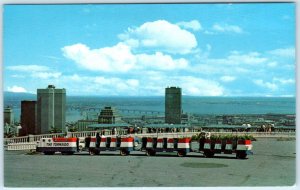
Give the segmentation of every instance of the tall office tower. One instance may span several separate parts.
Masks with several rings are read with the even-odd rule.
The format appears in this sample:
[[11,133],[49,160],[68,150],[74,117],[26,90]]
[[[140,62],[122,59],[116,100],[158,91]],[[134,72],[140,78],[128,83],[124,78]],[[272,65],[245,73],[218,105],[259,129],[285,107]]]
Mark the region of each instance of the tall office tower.
[[26,136],[30,134],[38,134],[37,127],[37,102],[35,101],[21,101],[21,124],[22,130],[21,128],[20,135],[22,136]]
[[175,87],[169,87],[165,89],[165,123],[172,124],[181,124],[181,115],[182,111],[181,98],[181,88]]
[[42,134],[49,133],[49,131],[53,128],[60,130],[63,132],[65,131],[65,123],[66,117],[65,113],[66,109],[66,90],[64,89],[56,89],[54,85],[48,85],[48,88],[44,89],[37,89],[37,123],[38,133]]
[[8,107],[4,108],[4,125],[6,124],[10,125],[14,125],[14,115],[13,111],[11,107],[7,106]]

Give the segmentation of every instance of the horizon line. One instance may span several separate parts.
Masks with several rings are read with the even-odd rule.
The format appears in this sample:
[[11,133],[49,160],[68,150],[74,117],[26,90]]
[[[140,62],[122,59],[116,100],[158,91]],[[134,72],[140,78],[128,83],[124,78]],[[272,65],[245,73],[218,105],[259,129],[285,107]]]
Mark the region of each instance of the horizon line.
[[[211,98],[217,97],[228,98],[296,98],[296,95],[288,95],[276,96],[268,95],[262,96],[256,95],[250,96],[242,95],[236,96],[232,95],[216,96],[207,96],[189,95],[184,95],[184,94],[182,96],[188,97],[192,97]],[[121,97],[119,98],[126,97],[163,97],[166,95],[109,95],[90,95],[86,94],[80,95],[75,94],[67,95],[66,93],[66,97]],[[3,95],[4,93],[23,94],[34,95],[34,96],[38,95],[36,93],[24,92],[19,92],[3,91]]]

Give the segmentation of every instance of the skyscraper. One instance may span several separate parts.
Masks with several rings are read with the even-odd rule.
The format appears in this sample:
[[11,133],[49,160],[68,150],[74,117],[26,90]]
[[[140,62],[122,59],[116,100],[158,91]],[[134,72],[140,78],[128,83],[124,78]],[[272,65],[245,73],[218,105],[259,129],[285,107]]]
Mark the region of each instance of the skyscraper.
[[165,123],[172,124],[181,124],[181,115],[182,111],[181,98],[181,88],[175,87],[169,87],[165,89]]
[[38,134],[37,127],[37,102],[35,101],[21,101],[21,124],[22,130],[21,128],[20,134],[21,136],[25,136],[29,134]]
[[66,90],[64,89],[56,89],[54,85],[48,85],[48,88],[44,89],[37,89],[37,121],[38,133],[44,134],[45,133],[49,133],[50,130],[54,128],[62,131],[63,133],[65,130],[65,120],[66,94]]
[[13,111],[11,107],[7,106],[4,110],[4,126],[5,124],[12,125],[14,124],[14,115]]

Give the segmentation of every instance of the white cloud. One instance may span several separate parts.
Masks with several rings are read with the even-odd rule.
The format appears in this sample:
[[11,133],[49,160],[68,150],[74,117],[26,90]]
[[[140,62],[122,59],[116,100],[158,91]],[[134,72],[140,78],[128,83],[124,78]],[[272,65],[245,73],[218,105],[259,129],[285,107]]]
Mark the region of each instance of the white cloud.
[[129,79],[127,80],[126,81],[126,82],[129,86],[134,87],[138,87],[139,85],[139,81],[135,79]]
[[268,60],[268,58],[262,56],[258,53],[256,52],[252,52],[244,54],[241,53],[236,51],[232,51],[227,57],[223,58],[216,59],[210,58],[202,60],[200,60],[202,64],[203,65],[199,64],[195,67],[200,67],[199,70],[203,69],[209,71],[209,70],[214,71],[218,70],[219,71],[224,72],[224,70],[232,70],[237,71],[238,69],[242,72],[243,72],[247,71],[247,67],[250,66],[254,66],[266,63]]
[[13,85],[15,86],[9,87],[7,87],[7,91],[12,92],[20,93],[21,92],[27,92],[27,90],[25,88],[17,86]]
[[294,84],[295,82],[295,80],[294,79],[290,79],[278,78],[274,77],[273,80],[275,82],[279,82],[279,83],[284,85],[287,84]]
[[191,52],[193,48],[197,47],[197,42],[195,36],[190,32],[186,30],[182,29],[177,25],[164,20],[158,20],[153,22],[147,22],[136,28],[130,28],[123,34],[119,34],[119,38],[125,42],[130,45],[134,44],[133,48],[134,47],[138,47],[151,48],[155,51],[162,51],[170,53],[186,54]]
[[295,48],[279,48],[281,49],[276,49],[268,52],[271,54],[277,56],[289,58],[295,58]]
[[137,59],[139,64],[138,66],[143,68],[142,69],[150,68],[149,67],[155,70],[165,70],[182,69],[187,67],[188,65],[188,61],[182,58],[178,59],[174,59],[169,55],[165,55],[160,52],[156,52],[155,54],[151,55],[145,54],[141,54],[137,55]]
[[296,83],[294,79],[288,79],[276,77],[273,77],[272,80],[272,82],[264,82],[264,81],[260,79],[256,80],[253,80],[254,83],[259,86],[262,87],[269,89],[273,91],[278,90],[280,86],[281,90],[283,87],[282,85],[287,85]]
[[189,22],[183,22],[185,21],[179,22],[178,21],[177,25],[182,27],[186,29],[191,29],[195,31],[199,31],[202,30],[202,27],[199,21],[195,20],[193,20]]
[[65,76],[69,79],[66,80],[76,81],[77,82],[84,80],[84,79],[77,74],[74,74],[70,76]]
[[236,33],[243,33],[243,29],[238,26],[234,25],[222,24],[214,24],[212,28],[214,31],[221,32]]
[[238,52],[231,52],[227,59],[228,63],[237,64],[250,64],[250,65],[263,63],[267,61],[268,59],[264,57],[260,57],[262,56],[258,53],[256,52],[251,52],[247,54],[241,54]]
[[62,58],[54,56],[48,56],[46,55],[41,57],[47,58],[52,60],[57,61],[61,60]]
[[278,87],[275,83],[267,82],[262,81],[264,80],[258,79],[257,80],[253,80],[254,83],[259,86],[262,87],[269,89],[273,91],[277,90],[278,88]]
[[23,75],[17,74],[12,75],[12,77],[19,78],[23,78],[28,77],[28,73],[31,77],[35,78],[44,79],[54,78],[58,78],[60,77],[62,73],[58,72],[52,72],[49,67],[45,66],[37,65],[18,65],[14,66],[8,66],[7,69],[10,70],[23,73],[21,74]]
[[206,44],[206,47],[207,51],[211,51],[212,47],[210,44]]
[[[107,92],[112,93],[115,95],[138,95],[139,87],[139,80],[135,79],[125,79],[113,77],[112,78],[106,77],[96,77],[93,79],[97,88],[102,90],[103,89]],[[113,85],[113,89],[112,87]]]
[[210,80],[203,79],[190,76],[182,76],[181,78],[180,76],[178,81],[174,79],[179,86],[181,86],[185,94],[196,96],[220,96],[224,95],[224,88],[218,83],[214,81]]
[[[170,86],[180,86],[183,90],[183,94],[197,96],[219,96],[224,95],[224,88],[217,82],[210,80],[204,79],[199,77],[187,76],[177,76],[167,75],[163,72],[152,71],[150,70],[140,73],[141,77],[137,76],[133,76],[127,79],[117,77],[101,76],[94,77],[88,76],[75,75],[63,76],[62,84],[61,85],[65,86],[69,86],[68,92],[73,93],[79,93],[83,92],[88,93],[91,95],[97,94],[98,95],[138,95],[147,96],[164,95],[164,91],[165,87]],[[73,86],[75,80],[77,86]],[[90,83],[94,85],[86,85],[86,83]],[[81,78],[83,80],[76,81]],[[77,87],[80,86],[80,89]]]
[[237,77],[230,76],[222,76],[220,79],[221,81],[226,82],[231,82],[237,79],[235,78]]
[[108,47],[97,49],[91,49],[87,46],[83,44],[77,44],[69,46],[62,47],[63,54],[65,57],[74,61],[80,66],[87,69],[96,71],[117,72],[124,72],[128,71],[133,68],[136,62],[136,58],[132,53],[130,47],[122,43],[118,43],[118,44],[112,47]]
[[275,67],[279,64],[275,61],[271,62],[270,61],[267,65],[270,67]]
[[[98,95],[106,96],[115,95],[123,96],[130,95],[139,95],[140,88],[141,88],[139,79],[133,78],[125,79],[121,77],[101,76],[90,76],[84,75],[75,74],[71,75],[65,75],[61,77],[60,82],[60,86],[67,86],[68,93],[73,94],[78,94],[83,95],[81,94]],[[93,84],[91,85],[85,85],[87,84]]]
[[12,75],[11,76],[11,77],[16,78],[25,78],[25,76],[24,75],[14,74]]
[[49,68],[45,66],[37,65],[17,65],[15,66],[11,66],[5,67],[9,70],[15,71],[28,72],[32,72],[47,71],[49,70]]
[[211,35],[215,35],[216,33],[209,30],[205,30],[204,33],[204,34]]
[[156,52],[155,54],[132,54],[130,46],[120,43],[115,46],[96,49],[91,49],[87,46],[83,44],[77,44],[69,46],[63,47],[62,49],[64,56],[72,60],[80,66],[84,68],[92,71],[115,72],[127,72],[133,70],[144,70],[150,68],[156,70],[165,70],[182,69],[188,67],[188,60],[181,58],[177,59],[173,59],[170,55],[166,55],[160,52]]
[[62,74],[59,72],[33,72],[31,76],[35,78],[45,79],[54,78],[59,78]]

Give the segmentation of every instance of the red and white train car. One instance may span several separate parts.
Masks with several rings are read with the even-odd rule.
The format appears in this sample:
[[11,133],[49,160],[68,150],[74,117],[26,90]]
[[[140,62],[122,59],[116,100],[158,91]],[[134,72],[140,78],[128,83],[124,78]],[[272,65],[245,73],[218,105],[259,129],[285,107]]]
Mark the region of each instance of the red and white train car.
[[96,155],[100,154],[101,151],[113,151],[120,150],[120,154],[123,155],[127,155],[133,150],[134,144],[134,138],[132,137],[123,137],[123,138],[115,136],[111,137],[109,137],[101,136],[99,140],[101,141],[99,142],[98,143],[96,138],[91,138],[91,142],[89,148],[89,153],[92,155],[96,154]]
[[146,154],[149,156],[153,156],[157,153],[155,152],[177,152],[177,155],[180,156],[185,156],[191,149],[190,142],[191,144],[191,138],[147,138],[147,143],[141,148],[146,150]]

